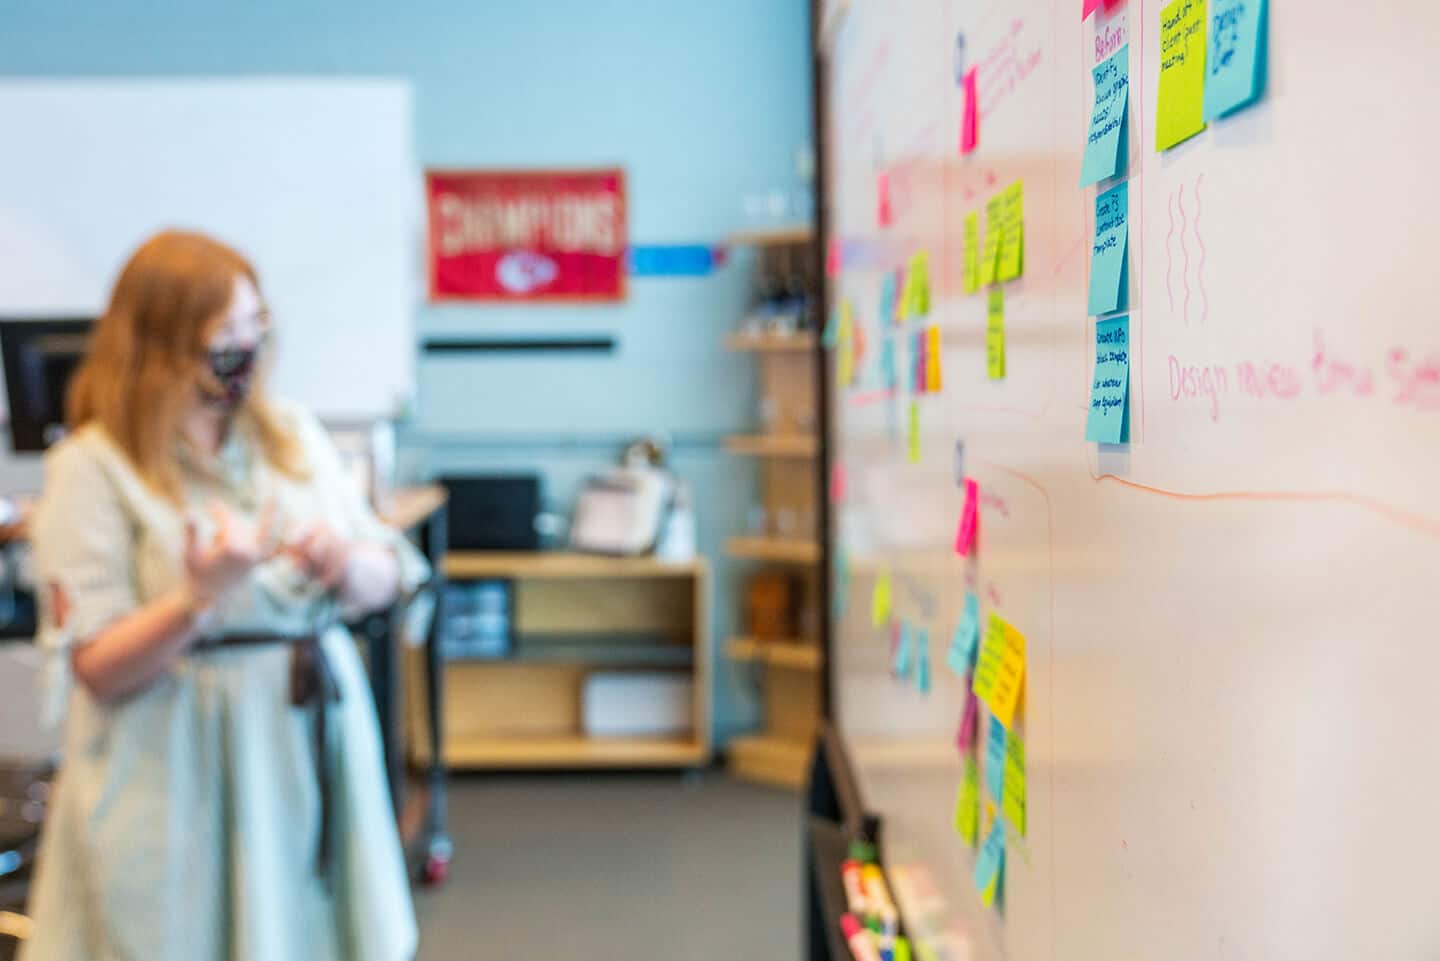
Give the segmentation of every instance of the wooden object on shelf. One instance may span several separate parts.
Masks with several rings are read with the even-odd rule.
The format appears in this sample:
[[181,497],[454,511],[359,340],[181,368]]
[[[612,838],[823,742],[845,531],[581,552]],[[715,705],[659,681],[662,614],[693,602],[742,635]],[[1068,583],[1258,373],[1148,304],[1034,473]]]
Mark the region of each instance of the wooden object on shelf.
[[762,662],[771,666],[799,670],[817,671],[822,665],[822,654],[818,644],[803,639],[791,638],[771,640],[762,640],[747,636],[731,638],[726,645],[726,653],[732,660]]
[[[702,766],[711,755],[708,568],[703,558],[674,564],[650,557],[616,558],[560,552],[451,552],[445,559],[445,573],[451,580],[504,578],[514,583],[513,630],[516,640],[514,656],[498,660],[458,660],[445,663],[444,757],[448,766],[461,769],[496,769]],[[589,737],[583,731],[581,698],[586,676],[597,670],[684,671],[691,680],[694,701],[692,731],[687,737]],[[412,729],[417,757],[429,758],[432,747],[423,730],[424,691],[412,685]]]
[[746,629],[750,636],[762,640],[771,640],[793,635],[796,630],[797,587],[794,578],[787,572],[768,570],[749,574],[745,584],[744,609]]
[[801,539],[757,536],[731,537],[726,542],[727,555],[738,559],[807,565],[818,562],[820,555],[820,545],[814,541]]
[[808,224],[797,224],[772,228],[738,232],[729,236],[726,241],[732,246],[774,247],[781,246],[802,246],[811,243],[814,237],[813,228]]
[[725,340],[725,346],[727,350],[738,352],[786,352],[811,353],[815,350],[816,342],[814,333],[809,331],[802,331],[789,334],[782,334],[765,332],[759,333],[742,332],[728,335]]
[[819,441],[814,435],[800,434],[761,434],[757,435],[733,435],[725,440],[726,450],[734,454],[769,457],[814,458],[819,452]]

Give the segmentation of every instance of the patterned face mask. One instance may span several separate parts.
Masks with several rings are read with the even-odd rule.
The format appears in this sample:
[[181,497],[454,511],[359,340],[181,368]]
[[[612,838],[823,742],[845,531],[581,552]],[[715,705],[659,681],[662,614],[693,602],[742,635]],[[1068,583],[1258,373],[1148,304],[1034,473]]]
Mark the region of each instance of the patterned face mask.
[[233,411],[243,404],[250,391],[258,365],[260,344],[247,347],[233,347],[209,350],[207,354],[208,368],[220,392],[207,391],[210,400],[228,411]]

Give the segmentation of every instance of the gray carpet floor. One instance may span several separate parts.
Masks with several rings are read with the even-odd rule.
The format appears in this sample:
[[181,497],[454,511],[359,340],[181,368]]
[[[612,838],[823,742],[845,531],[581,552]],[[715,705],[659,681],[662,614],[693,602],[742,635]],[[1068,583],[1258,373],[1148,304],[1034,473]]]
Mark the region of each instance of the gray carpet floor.
[[456,851],[449,881],[440,888],[416,893],[421,933],[420,961],[790,961],[800,956],[800,803],[798,795],[739,783],[718,772],[701,776],[645,775],[464,777],[452,780],[450,819]]

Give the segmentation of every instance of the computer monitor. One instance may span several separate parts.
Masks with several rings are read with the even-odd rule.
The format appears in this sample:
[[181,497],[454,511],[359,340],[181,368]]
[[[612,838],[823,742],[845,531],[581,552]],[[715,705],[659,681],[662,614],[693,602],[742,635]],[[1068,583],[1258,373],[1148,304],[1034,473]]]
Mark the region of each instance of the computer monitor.
[[50,318],[44,319],[0,319],[0,345],[9,410],[9,423],[13,449],[16,453],[42,451],[63,436],[65,396],[70,377],[84,356],[93,324],[90,318]]

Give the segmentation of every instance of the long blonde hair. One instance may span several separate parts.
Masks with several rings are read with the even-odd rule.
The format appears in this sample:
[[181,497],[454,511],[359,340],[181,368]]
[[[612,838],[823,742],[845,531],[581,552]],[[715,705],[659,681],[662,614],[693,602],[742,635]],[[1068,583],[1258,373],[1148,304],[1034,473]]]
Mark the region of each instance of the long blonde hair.
[[[93,421],[99,423],[132,462],[140,476],[156,491],[177,502],[182,498],[182,479],[177,455],[183,414],[195,403],[209,337],[230,304],[236,279],[243,276],[260,288],[254,267],[236,250],[197,232],[165,231],[142,243],[122,270],[106,310],[96,324],[86,356],[70,383],[66,402],[67,426],[73,431]],[[261,382],[256,382],[238,413],[252,426],[263,457],[279,471],[295,478],[307,474],[300,443],[265,400]]]

